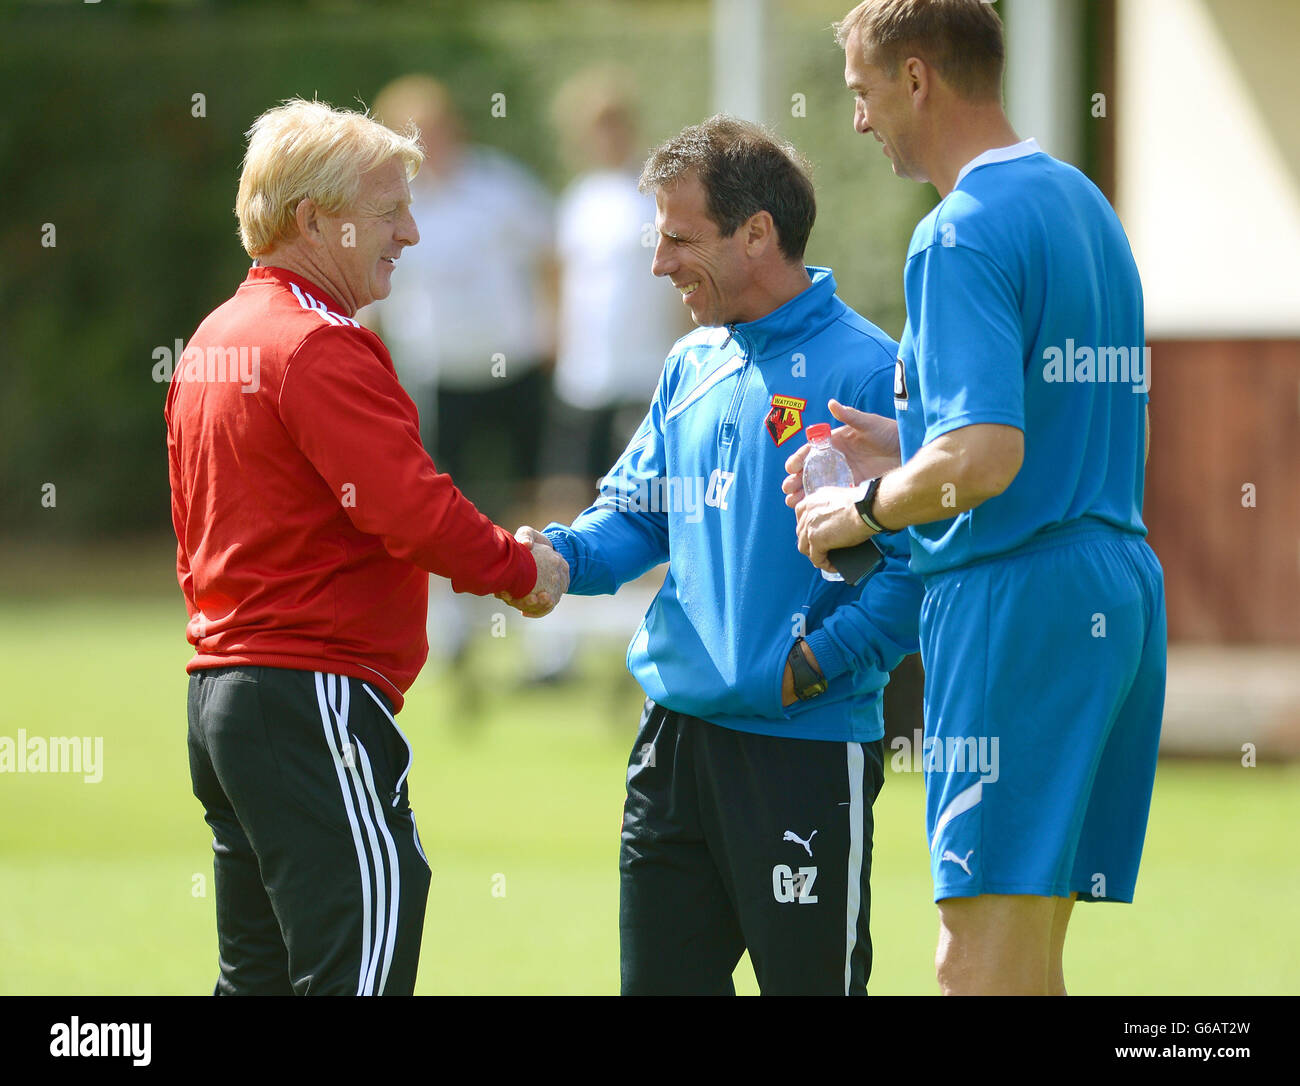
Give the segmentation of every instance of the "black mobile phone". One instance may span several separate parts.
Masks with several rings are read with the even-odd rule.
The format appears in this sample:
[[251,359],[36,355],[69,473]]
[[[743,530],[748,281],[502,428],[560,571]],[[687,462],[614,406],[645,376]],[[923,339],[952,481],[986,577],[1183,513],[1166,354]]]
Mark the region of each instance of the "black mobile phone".
[[828,557],[835,568],[844,578],[846,583],[856,586],[860,584],[879,568],[885,558],[873,539],[868,539],[861,543],[850,547],[828,550]]

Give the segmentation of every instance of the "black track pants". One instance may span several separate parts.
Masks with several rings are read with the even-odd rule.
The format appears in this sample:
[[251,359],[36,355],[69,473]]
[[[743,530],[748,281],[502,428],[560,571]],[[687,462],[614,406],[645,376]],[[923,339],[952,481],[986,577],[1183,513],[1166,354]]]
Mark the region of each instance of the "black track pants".
[[865,994],[872,961],[869,928],[873,803],[883,783],[882,741],[859,743],[771,737],[723,728],[648,701],[629,763],[620,860],[621,987],[624,994],[732,994],[732,973],[747,948],[763,994]]
[[357,679],[316,672],[242,666],[201,671],[191,674],[188,701],[190,766],[193,789],[213,833],[215,888],[220,966],[216,994],[411,994],[414,987],[430,875],[407,799],[411,749],[393,720],[388,702],[369,684]]

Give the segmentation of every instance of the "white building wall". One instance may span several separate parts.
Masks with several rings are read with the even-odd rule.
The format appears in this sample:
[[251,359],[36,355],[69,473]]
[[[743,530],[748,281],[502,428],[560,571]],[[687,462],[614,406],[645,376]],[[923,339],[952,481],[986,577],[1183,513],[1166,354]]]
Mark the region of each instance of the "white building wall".
[[[1221,38],[1202,0],[1118,0],[1117,11],[1116,93],[1108,106],[1117,128],[1117,208],[1132,244],[1143,281],[1148,337],[1287,337],[1300,335],[1300,187],[1260,114],[1260,103],[1251,95],[1234,58]],[[1295,99],[1267,105],[1300,126]],[[1284,10],[1295,0],[1277,0],[1278,32],[1295,20]]]

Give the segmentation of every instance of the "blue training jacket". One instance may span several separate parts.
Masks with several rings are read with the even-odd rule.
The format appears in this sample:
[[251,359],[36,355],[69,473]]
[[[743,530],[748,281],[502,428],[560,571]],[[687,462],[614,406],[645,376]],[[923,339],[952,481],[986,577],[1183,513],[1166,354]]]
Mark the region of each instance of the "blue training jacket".
[[[570,566],[572,594],[608,594],[666,560],[670,565],[664,582],[628,648],[627,666],[649,697],[668,708],[724,727],[776,736],[863,742],[882,737],[881,692],[902,656],[916,651],[921,582],[909,572],[906,532],[876,536],[887,559],[860,588],[825,580],[797,549],[794,512],[783,501],[784,462],[805,440],[806,425],[830,421],[829,398],[892,418],[896,343],[839,299],[830,269],[809,268],[812,286],[759,321],[697,330],[678,341],[669,355],[648,415],[601,486],[599,499],[568,527],[552,523],[545,533]],[[781,687],[786,658],[798,634],[805,636],[830,684],[820,697],[782,708]]]

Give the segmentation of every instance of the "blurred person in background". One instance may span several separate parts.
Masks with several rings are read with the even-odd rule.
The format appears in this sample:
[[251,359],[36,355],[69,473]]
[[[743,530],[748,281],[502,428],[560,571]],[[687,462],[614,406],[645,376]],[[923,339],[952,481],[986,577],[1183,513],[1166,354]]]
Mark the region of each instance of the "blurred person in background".
[[[389,296],[366,313],[365,321],[383,333],[400,377],[419,407],[422,438],[440,469],[453,475],[466,495],[493,519],[516,522],[528,519],[525,509],[534,496],[554,351],[553,205],[549,194],[525,167],[499,150],[467,143],[463,123],[447,88],[431,76],[411,73],[388,84],[374,100],[375,117],[393,129],[415,124],[425,156],[422,170],[412,182],[412,213],[426,244],[412,251]],[[463,658],[475,620],[475,609],[444,590],[430,598],[429,632],[432,655],[454,660]]]
[[[552,103],[552,118],[565,158],[577,174],[559,199],[556,220],[556,245],[560,271],[555,378],[542,459],[544,474],[540,503],[543,519],[569,521],[585,507],[602,474],[618,457],[639,425],[671,344],[693,327],[672,288],[652,275],[646,258],[654,246],[655,199],[637,188],[642,159],[637,106],[629,74],[611,66],[597,66],[578,73],[562,86]],[[644,592],[628,591],[619,596],[615,606],[576,607],[557,616],[545,629],[528,626],[525,636],[534,681],[553,681],[568,673],[582,632],[620,636],[634,628],[662,577],[652,573]]]
[[654,243],[654,197],[637,189],[644,150],[639,143],[637,111],[627,75],[607,66],[584,70],[566,83],[555,96],[552,115],[567,160],[579,171],[560,198],[555,222],[560,279],[554,397],[543,457],[545,472],[544,501],[560,506],[554,516],[571,517],[587,504],[592,487],[625,446],[644,416],[644,405],[657,383],[669,346],[692,328],[670,286],[651,275],[646,258]]

